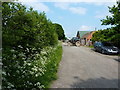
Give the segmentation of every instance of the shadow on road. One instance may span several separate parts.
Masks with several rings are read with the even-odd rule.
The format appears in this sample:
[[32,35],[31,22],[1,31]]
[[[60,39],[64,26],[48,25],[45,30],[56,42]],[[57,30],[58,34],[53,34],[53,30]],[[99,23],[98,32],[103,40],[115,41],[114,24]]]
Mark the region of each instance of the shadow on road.
[[115,60],[119,62],[120,62],[120,58],[116,59],[113,60]]
[[117,57],[112,59],[116,61],[119,62],[120,62],[120,55],[116,54],[110,54],[112,55],[107,54],[103,54],[97,51],[93,48],[91,48],[91,51],[93,51],[101,55],[112,57],[116,56],[114,57]]
[[71,85],[71,88],[116,88],[120,87],[120,80],[116,79],[114,79],[110,80],[103,77],[94,79],[83,80],[76,76],[73,78],[76,79],[76,82]]

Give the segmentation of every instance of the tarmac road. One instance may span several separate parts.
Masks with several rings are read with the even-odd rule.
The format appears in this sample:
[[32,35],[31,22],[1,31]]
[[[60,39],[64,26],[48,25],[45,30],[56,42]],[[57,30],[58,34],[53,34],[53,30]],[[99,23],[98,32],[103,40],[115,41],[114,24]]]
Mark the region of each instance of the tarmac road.
[[81,46],[81,47],[72,46],[68,46],[64,44],[63,45],[63,56],[59,66],[58,75],[58,79],[52,83],[51,88],[118,88],[118,76],[119,78],[118,71],[118,66],[119,62],[116,60],[118,60],[118,56],[108,55],[104,55],[100,53],[96,52],[95,51],[90,49],[91,48]]

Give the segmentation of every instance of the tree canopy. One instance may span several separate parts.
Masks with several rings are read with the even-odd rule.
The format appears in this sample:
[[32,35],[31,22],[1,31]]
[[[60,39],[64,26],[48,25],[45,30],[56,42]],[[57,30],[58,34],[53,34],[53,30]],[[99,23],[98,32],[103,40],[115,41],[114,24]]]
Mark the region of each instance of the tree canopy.
[[101,19],[102,25],[112,25],[112,27],[111,28],[103,29],[105,30],[101,30],[95,31],[97,32],[93,34],[92,42],[93,40],[93,42],[98,41],[108,41],[112,43],[116,46],[120,48],[120,2],[119,1],[116,3],[117,4],[112,7],[107,7],[109,8],[109,12],[113,15],[109,16],[106,16],[106,18],[102,20]]
[[[41,85],[37,84],[36,84],[40,78],[42,76],[38,75],[40,76],[37,78],[33,75],[31,75],[30,71],[35,65],[34,66],[35,62],[37,65],[39,68],[38,73],[40,74],[41,71],[40,70],[42,66],[41,65],[42,61],[39,61],[39,63],[36,63],[37,61],[37,60],[41,60],[40,58],[40,54],[45,47],[54,47],[58,42],[58,37],[56,32],[56,28],[52,22],[48,19],[47,18],[44,12],[39,13],[31,8],[27,8],[23,5],[19,3],[9,2],[3,2],[2,5],[3,9],[2,10],[2,19],[3,17],[2,26],[2,37],[3,41],[2,45],[3,51],[2,55],[3,69],[3,82],[2,84],[4,89],[11,88],[37,88]],[[25,63],[29,63],[28,65]],[[31,65],[31,66],[29,65],[30,63]],[[32,65],[31,63],[32,61]]]
[[64,40],[65,38],[65,36],[64,31],[61,25],[56,23],[53,25],[55,25],[55,29],[58,36],[59,41],[60,40]]
[[107,7],[109,8],[109,12],[113,15],[111,16],[106,16],[106,19],[100,20],[102,21],[102,25],[114,25],[116,27],[120,27],[120,2],[117,2],[117,5],[115,5],[112,7]]

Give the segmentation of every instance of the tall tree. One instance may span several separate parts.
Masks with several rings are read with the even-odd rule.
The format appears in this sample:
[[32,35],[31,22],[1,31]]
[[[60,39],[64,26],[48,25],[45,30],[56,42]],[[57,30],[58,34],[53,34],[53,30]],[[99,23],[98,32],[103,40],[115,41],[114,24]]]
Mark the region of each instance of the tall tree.
[[58,36],[59,41],[60,40],[64,40],[65,38],[65,36],[64,31],[61,25],[56,23],[53,25],[55,25],[55,29]]
[[118,1],[117,4],[112,7],[107,7],[109,8],[109,12],[113,15],[111,16],[106,16],[106,19],[100,20],[102,21],[102,25],[113,25],[118,32],[120,32],[120,28],[119,30],[120,24],[120,1]]
[[109,41],[113,43],[114,45],[119,47],[120,49],[120,1],[118,1],[115,6],[114,4],[113,7],[107,7],[109,8],[109,12],[113,15],[111,16],[106,16],[106,19],[100,20],[102,21],[102,25],[112,25],[112,27],[107,29],[96,31],[98,32],[94,33],[92,40],[95,41],[97,40],[102,41]]

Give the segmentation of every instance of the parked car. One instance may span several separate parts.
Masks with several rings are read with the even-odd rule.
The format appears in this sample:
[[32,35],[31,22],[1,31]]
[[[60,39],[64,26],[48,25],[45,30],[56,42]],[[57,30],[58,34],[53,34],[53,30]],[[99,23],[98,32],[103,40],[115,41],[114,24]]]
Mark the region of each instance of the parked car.
[[95,42],[94,44],[94,48],[95,50],[104,54],[119,54],[120,50],[116,47],[111,44],[112,43],[106,42]]
[[73,44],[76,45],[76,41],[77,43],[81,41],[80,40],[78,37],[74,37],[69,41]]

